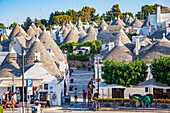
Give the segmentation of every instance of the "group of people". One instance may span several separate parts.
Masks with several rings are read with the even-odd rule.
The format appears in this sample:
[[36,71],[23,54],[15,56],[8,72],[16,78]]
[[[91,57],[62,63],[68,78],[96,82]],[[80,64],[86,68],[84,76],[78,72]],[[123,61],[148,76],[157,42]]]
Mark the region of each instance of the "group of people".
[[8,104],[10,107],[10,108],[15,106],[17,102],[17,100],[16,93],[7,93],[9,94],[5,93],[4,92],[2,99],[2,106],[4,106],[6,110]]
[[[83,105],[86,105],[86,97],[88,100],[88,107],[90,105],[92,97],[92,93],[90,91],[86,92],[85,91],[84,89],[82,94],[83,98]],[[78,93],[77,87],[76,89],[75,87],[74,94],[75,103],[77,103]]]

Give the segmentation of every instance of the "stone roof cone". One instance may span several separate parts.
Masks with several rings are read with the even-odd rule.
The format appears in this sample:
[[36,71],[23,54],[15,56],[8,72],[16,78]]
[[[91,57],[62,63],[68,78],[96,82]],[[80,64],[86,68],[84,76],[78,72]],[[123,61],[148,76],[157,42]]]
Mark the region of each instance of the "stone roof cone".
[[119,40],[118,44],[107,53],[103,58],[103,60],[107,60],[107,59],[116,61],[121,62],[124,60],[125,60],[127,64],[128,63],[132,60],[132,56],[130,51],[127,47],[123,45],[120,39]]
[[37,37],[33,44],[32,44],[30,48],[26,54],[27,62],[27,66],[29,66],[34,65],[35,57],[35,53],[40,53],[40,62],[42,63],[42,67],[46,69],[49,73],[57,77],[60,76],[60,73],[58,68],[54,61],[50,55],[47,51],[46,49],[41,42],[38,37]]
[[60,61],[64,61],[62,60],[66,61],[66,60],[62,52],[58,46],[52,38],[51,36],[50,38],[50,36],[46,30],[44,28],[44,30],[40,36],[39,35],[39,39],[43,45],[46,49],[47,50],[52,49],[52,50],[58,59]]

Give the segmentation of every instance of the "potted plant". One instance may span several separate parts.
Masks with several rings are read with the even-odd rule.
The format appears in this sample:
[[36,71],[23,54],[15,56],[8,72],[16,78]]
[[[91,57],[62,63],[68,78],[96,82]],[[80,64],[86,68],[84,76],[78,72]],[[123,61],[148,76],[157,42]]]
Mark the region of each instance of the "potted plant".
[[91,69],[92,68],[88,67],[88,71],[91,71]]
[[88,66],[90,66],[90,63],[88,63]]
[[86,66],[87,65],[83,64],[82,65],[83,70],[86,70]]
[[80,66],[77,65],[77,70],[79,70]]
[[69,89],[69,91],[72,91],[73,90],[73,86],[70,86]]
[[73,83],[74,81],[74,79],[70,79],[70,83]]

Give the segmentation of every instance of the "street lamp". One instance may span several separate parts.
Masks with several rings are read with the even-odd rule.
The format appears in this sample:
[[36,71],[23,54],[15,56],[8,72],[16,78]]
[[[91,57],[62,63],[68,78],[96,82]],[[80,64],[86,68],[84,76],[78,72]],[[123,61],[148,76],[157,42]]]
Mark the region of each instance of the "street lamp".
[[97,57],[97,61],[94,62],[97,63],[97,77],[98,81],[97,86],[98,97],[99,99],[99,64],[102,64],[103,63],[100,57],[98,55]]
[[23,99],[22,106],[22,113],[24,113],[24,49],[22,47],[22,101]]

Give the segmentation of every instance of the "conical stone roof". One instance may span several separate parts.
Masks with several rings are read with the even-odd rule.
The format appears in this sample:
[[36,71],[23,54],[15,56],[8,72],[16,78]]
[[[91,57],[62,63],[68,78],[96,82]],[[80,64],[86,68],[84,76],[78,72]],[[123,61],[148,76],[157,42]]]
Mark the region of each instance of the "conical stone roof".
[[79,38],[79,34],[78,36],[79,33],[76,27],[72,27],[74,28],[68,33],[63,42],[63,44],[70,42],[78,42]]
[[110,33],[111,32],[107,30],[103,30],[97,35],[97,39],[101,41],[103,43],[101,44],[106,44],[110,42],[114,42],[117,38]]
[[80,27],[78,28],[79,34],[79,36],[80,34],[82,38],[83,37],[87,35],[87,34],[82,27]]
[[62,32],[63,32],[65,28],[66,28],[64,24],[63,24],[59,31]]
[[65,28],[62,34],[62,36],[65,40],[65,38],[70,31],[71,30],[69,30],[66,28]]
[[160,56],[170,57],[170,41],[165,38],[165,35],[161,40],[148,49],[146,53],[142,59],[144,59],[147,63],[151,63],[153,60],[153,59],[157,57],[160,58]]
[[27,32],[26,32],[29,36],[34,37],[36,36],[34,35],[38,35],[36,33],[31,26],[27,29]]
[[83,25],[81,21],[80,22],[80,18],[78,22],[76,25],[77,28],[82,27],[83,27]]
[[88,30],[87,31],[88,36],[89,35],[92,34],[96,34],[96,32],[93,26],[90,26]]
[[124,23],[127,24],[128,24],[129,15],[127,14],[123,20]]
[[108,27],[107,23],[103,20],[102,20],[98,27],[100,29],[102,29],[105,25],[106,29]]
[[131,26],[133,28],[141,28],[142,24],[136,17],[135,20],[128,26]]
[[17,63],[17,58],[18,56],[16,52],[13,48],[12,46],[12,48],[8,54],[5,58],[0,67],[0,78],[9,77],[16,76],[17,74],[17,70],[20,68],[18,64]]
[[118,43],[118,44],[107,53],[103,58],[103,60],[108,60],[106,59],[113,60],[119,62],[123,62],[121,61],[125,60],[127,64],[128,63],[132,60],[132,55],[129,49],[121,43],[120,39]]
[[92,26],[96,28],[97,27],[99,26],[97,24],[94,20],[91,25]]
[[116,34],[117,39],[117,43],[120,38],[122,40],[120,41],[124,44],[126,44],[131,43],[130,39],[128,37],[122,29],[121,29],[117,35]]
[[51,49],[58,59],[60,61],[66,61],[66,60],[62,52],[58,46],[55,42],[50,36],[46,30],[45,29],[39,37],[40,40],[43,45],[46,49],[47,50]]
[[39,29],[34,25],[36,24],[32,23],[31,26],[34,31],[35,31],[37,36],[41,35],[40,34],[40,32]]
[[19,31],[22,32],[23,35],[26,36],[26,34],[24,30],[23,31],[23,27],[22,29],[17,23],[16,25],[11,32],[8,39],[11,40],[14,38]]
[[35,53],[40,53],[40,62],[42,63],[42,67],[46,69],[49,73],[57,77],[60,76],[60,73],[58,68],[54,61],[50,55],[47,51],[45,47],[43,45],[37,37],[35,41],[33,44],[32,44],[30,48],[26,54],[27,61],[26,65],[27,64],[26,66],[29,66],[34,65],[35,57]]
[[130,24],[134,21],[132,17],[130,15],[129,18],[127,22],[129,24]]

